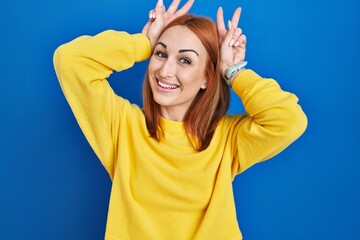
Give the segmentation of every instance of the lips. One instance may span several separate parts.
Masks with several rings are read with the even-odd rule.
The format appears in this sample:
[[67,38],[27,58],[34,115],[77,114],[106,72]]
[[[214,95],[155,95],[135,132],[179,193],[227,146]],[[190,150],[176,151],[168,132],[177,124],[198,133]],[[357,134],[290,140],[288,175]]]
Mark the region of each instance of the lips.
[[160,88],[168,89],[170,90],[179,88],[179,86],[175,84],[167,83],[164,82],[157,79],[156,79],[158,86],[162,87]]

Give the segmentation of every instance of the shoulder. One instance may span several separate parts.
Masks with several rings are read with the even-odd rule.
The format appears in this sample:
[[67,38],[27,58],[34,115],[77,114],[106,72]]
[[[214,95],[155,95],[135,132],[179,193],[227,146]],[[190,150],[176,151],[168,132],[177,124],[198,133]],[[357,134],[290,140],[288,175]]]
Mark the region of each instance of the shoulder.
[[228,132],[233,130],[237,127],[241,126],[244,121],[248,118],[248,114],[227,114],[223,116],[219,122],[217,129],[218,129],[223,132]]

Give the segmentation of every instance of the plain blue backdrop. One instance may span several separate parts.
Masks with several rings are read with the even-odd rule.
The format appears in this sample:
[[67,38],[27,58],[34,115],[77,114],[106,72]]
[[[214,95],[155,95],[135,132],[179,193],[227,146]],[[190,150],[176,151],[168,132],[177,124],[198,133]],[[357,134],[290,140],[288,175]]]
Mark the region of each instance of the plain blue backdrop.
[[[235,198],[239,223],[245,240],[301,240],[305,239],[360,240],[360,116],[359,100],[360,16],[360,0],[327,1],[319,0],[253,0],[233,1],[196,0],[191,13],[208,16],[214,19],[217,7],[222,5],[228,20],[236,6],[242,6],[241,26],[248,38],[247,55],[249,66],[263,76],[275,78],[285,90],[296,93],[309,119],[308,129],[300,139],[272,160],[256,165],[237,177],[234,183]],[[92,35],[107,29],[123,30],[133,33],[139,32],[147,20],[148,10],[154,6],[156,0],[138,1],[110,0],[49,0],[17,1],[3,0],[1,4],[0,25],[1,34],[0,43],[1,90],[0,99],[0,239],[8,240],[77,239],[103,239],[105,229],[111,181],[82,134],[62,93],[53,69],[52,56],[56,47],[80,35]],[[141,82],[145,71],[146,61],[125,72],[114,74],[109,80],[117,93],[141,105]],[[241,101],[232,95],[231,113],[242,112]]]

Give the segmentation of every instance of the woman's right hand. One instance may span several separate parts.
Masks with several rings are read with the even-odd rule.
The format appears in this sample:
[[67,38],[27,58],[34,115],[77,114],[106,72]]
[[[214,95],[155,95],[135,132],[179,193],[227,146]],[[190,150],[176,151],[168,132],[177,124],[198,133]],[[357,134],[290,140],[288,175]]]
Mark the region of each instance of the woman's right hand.
[[150,10],[149,15],[149,20],[143,28],[142,33],[146,35],[149,39],[153,48],[157,41],[161,32],[166,25],[176,18],[181,16],[185,14],[189,11],[193,4],[195,0],[188,0],[186,4],[182,8],[178,10],[177,9],[181,1],[182,0],[173,0],[167,11],[166,10],[162,0],[158,0],[157,5],[156,3],[155,9]]

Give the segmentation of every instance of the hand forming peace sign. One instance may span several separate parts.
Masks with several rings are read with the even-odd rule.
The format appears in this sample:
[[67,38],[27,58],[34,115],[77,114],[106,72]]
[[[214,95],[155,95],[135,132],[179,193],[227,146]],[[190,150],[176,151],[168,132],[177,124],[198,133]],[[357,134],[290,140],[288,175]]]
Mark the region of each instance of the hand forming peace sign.
[[221,73],[224,79],[225,72],[230,66],[240,62],[240,61],[244,61],[245,57],[246,45],[246,36],[242,33],[242,29],[237,27],[240,17],[242,8],[237,8],[234,13],[231,21],[228,21],[228,30],[226,30],[224,21],[223,12],[222,8],[220,7],[217,12],[217,25],[219,41],[220,51],[220,67]]
[[149,20],[143,28],[142,33],[146,35],[149,39],[153,48],[159,37],[160,33],[164,27],[174,19],[185,14],[189,11],[193,4],[195,0],[188,0],[184,6],[181,9],[177,10],[181,0],[173,0],[167,12],[163,4],[163,0],[158,0],[156,7],[149,12]]

